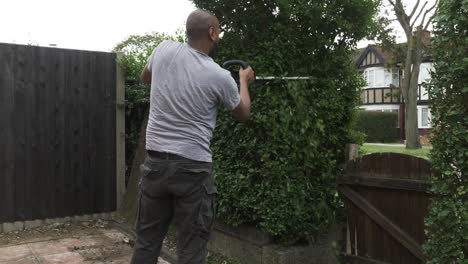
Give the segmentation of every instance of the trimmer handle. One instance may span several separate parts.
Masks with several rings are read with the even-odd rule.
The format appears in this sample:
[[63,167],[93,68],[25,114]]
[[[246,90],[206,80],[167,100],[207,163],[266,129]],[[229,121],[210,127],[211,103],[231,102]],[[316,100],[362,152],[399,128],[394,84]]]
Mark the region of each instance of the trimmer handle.
[[235,72],[229,69],[231,68],[229,67],[235,66],[239,66],[245,69],[248,67],[248,64],[245,62],[241,60],[228,60],[223,63],[222,68],[223,68],[230,71],[231,72],[231,75],[239,87],[240,83],[239,76],[239,72]]
[[242,67],[244,69],[246,69],[248,67],[247,63],[241,60],[227,60],[229,61],[225,61],[222,66],[225,69],[227,69],[232,66],[238,65]]

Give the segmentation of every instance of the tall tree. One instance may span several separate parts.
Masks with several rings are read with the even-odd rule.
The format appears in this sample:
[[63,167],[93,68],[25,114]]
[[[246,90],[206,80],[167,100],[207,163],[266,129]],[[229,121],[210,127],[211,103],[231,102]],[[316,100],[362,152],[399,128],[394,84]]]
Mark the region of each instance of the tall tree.
[[[421,148],[418,131],[417,107],[418,91],[418,81],[423,52],[425,48],[424,36],[436,13],[436,9],[431,16],[431,12],[436,8],[438,0],[436,0],[433,6],[426,9],[428,2],[427,0],[420,8],[420,0],[417,1],[409,15],[406,12],[402,0],[388,0],[393,9],[395,15],[399,23],[403,29],[407,40],[407,46],[405,58],[402,63],[403,73],[403,77],[401,81],[401,88],[405,104],[405,125],[406,147],[412,149]],[[418,19],[423,15],[421,20]]]

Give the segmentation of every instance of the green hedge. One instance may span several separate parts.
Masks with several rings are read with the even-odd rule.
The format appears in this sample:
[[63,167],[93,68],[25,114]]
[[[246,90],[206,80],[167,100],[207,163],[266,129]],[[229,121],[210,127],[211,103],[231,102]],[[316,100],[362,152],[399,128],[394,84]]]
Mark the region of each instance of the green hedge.
[[424,245],[424,250],[429,260],[428,264],[444,263],[457,264],[468,263],[468,131],[468,51],[467,38],[468,18],[468,1],[445,0],[440,2],[434,28],[434,37],[432,43],[432,52],[435,62],[435,70],[432,76],[432,82],[429,87],[429,91],[433,120],[431,161],[434,169],[440,172],[433,175],[433,199],[431,199],[429,214],[426,220],[426,229],[427,239]]
[[220,115],[212,146],[215,156],[216,179],[220,191],[218,203],[218,215],[228,223],[235,225],[247,223],[256,225],[286,243],[291,243],[303,239],[312,240],[315,234],[326,229],[335,219],[339,201],[337,195],[335,179],[343,165],[343,151],[345,143],[349,142],[349,107],[353,102],[340,95],[330,87],[326,89],[318,83],[298,82],[292,82],[276,86],[255,85],[251,89],[253,104],[251,120],[246,124],[240,124],[232,120],[231,115],[224,110]]
[[220,62],[229,59],[243,59],[253,66],[258,76],[311,76],[310,81],[297,81],[257,83],[251,87],[252,109],[251,120],[245,124],[238,123],[225,111],[220,112],[212,144],[214,155],[215,175],[219,191],[217,216],[230,225],[251,224],[276,237],[284,243],[293,243],[302,240],[312,241],[319,232],[323,232],[336,220],[340,203],[335,179],[344,167],[344,145],[355,140],[357,133],[353,132],[351,125],[358,99],[358,90],[364,83],[353,65],[351,58],[357,41],[367,36],[374,26],[373,18],[377,10],[377,1],[370,0],[352,1],[242,1],[220,0],[194,0],[196,5],[214,12],[221,21],[224,35],[220,43]]
[[366,142],[370,142],[375,143],[377,142],[386,143],[396,142],[398,138],[397,137],[398,113],[392,112],[370,111],[359,111],[357,120],[356,125],[356,130],[360,131],[366,135]]

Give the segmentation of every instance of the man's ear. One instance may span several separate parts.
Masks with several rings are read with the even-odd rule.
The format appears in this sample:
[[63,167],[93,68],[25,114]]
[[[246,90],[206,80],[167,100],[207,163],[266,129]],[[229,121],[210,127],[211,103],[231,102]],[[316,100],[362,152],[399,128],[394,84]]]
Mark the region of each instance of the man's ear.
[[209,29],[209,38],[213,41],[215,41],[216,37],[216,35],[215,28],[212,26],[210,26]]

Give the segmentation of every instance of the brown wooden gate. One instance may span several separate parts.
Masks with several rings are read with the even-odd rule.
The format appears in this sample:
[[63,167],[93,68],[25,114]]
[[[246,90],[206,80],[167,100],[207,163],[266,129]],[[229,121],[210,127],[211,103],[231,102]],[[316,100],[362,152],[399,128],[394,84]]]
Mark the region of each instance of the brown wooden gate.
[[428,208],[429,196],[426,192],[430,187],[428,180],[431,173],[431,166],[429,161],[421,158],[397,153],[374,153],[348,162],[344,177],[340,179],[339,186],[341,192],[345,198],[345,205],[347,213],[347,230],[345,259],[350,263],[386,263],[405,264],[424,263],[424,257],[421,246],[425,238],[424,229],[424,221]]

